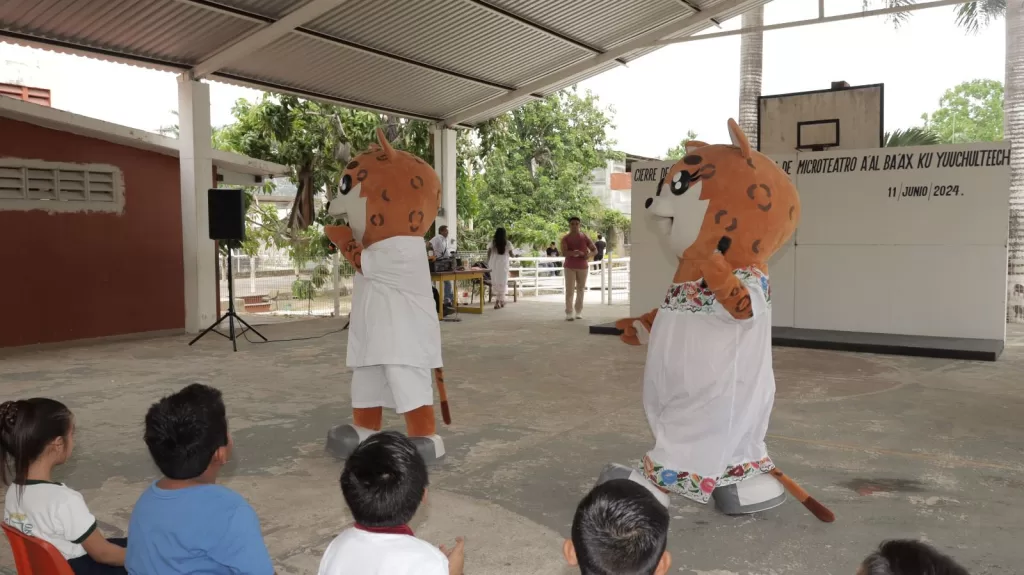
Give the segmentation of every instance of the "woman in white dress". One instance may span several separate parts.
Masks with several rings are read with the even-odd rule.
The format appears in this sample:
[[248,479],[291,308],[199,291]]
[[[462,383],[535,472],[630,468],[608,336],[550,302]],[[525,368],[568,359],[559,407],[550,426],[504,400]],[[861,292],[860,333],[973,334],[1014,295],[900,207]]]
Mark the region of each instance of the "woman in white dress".
[[507,233],[504,227],[498,227],[488,249],[488,267],[490,271],[492,291],[496,297],[495,309],[505,308],[505,300],[508,288],[510,261],[514,247],[507,239]]

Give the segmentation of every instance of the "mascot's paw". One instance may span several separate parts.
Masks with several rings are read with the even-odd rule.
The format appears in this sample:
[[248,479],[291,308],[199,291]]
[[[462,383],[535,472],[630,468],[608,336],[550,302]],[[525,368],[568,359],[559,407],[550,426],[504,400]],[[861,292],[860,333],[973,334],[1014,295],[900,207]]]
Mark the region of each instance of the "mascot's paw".
[[361,442],[377,432],[373,430],[368,429],[349,424],[345,424],[334,427],[328,431],[326,445],[326,450],[337,458],[346,459],[356,448]]
[[340,250],[342,254],[353,266],[357,271],[361,271],[361,254],[364,248],[359,242],[354,239],[353,233],[351,228],[347,226],[325,226],[324,231],[330,241]]
[[445,459],[446,455],[443,439],[437,434],[430,436],[410,436],[409,440],[416,446],[417,450],[423,458],[427,465],[430,465],[442,462]]
[[759,474],[742,481],[729,485],[716,488],[712,494],[717,509],[721,512],[728,515],[745,515],[765,511],[782,505],[787,499],[785,487],[769,474]]
[[617,329],[621,330],[620,339],[624,342],[630,345],[646,345],[649,341],[650,332],[640,319],[632,318],[625,318],[617,321],[615,325]]
[[669,508],[670,501],[668,495],[658,487],[648,480],[641,472],[636,469],[619,464],[611,463],[604,468],[597,481],[598,486],[608,481],[616,479],[627,479],[643,486],[651,492],[654,496],[664,507]]

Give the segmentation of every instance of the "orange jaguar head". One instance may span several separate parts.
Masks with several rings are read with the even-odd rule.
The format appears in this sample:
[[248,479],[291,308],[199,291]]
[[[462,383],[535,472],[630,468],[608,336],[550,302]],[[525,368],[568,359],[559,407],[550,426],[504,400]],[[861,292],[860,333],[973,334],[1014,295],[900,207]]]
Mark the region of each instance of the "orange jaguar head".
[[346,220],[353,233],[353,238],[365,247],[382,240],[398,236],[423,236],[437,216],[441,195],[441,184],[435,170],[423,160],[409,153],[392,149],[382,130],[378,128],[377,133],[380,145],[371,144],[369,151],[357,156],[347,164],[336,194],[328,206],[328,214],[339,219]]
[[655,196],[646,200],[648,214],[657,218],[663,232],[669,236],[673,250],[683,259],[703,260],[716,250],[723,237],[729,238],[725,257],[735,268],[764,263],[786,243],[795,230],[800,217],[800,205],[797,190],[788,176],[773,160],[751,148],[747,139],[734,120],[728,122],[732,145],[710,145],[692,140],[686,144],[687,155],[669,168]]

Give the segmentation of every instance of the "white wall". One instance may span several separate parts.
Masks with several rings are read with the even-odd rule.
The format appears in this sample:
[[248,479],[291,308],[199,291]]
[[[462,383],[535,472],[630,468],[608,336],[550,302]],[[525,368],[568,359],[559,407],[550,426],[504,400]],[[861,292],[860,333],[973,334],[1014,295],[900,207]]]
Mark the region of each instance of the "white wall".
[[[777,163],[788,165],[801,193],[802,221],[793,241],[768,262],[773,288],[773,325],[790,327],[897,334],[994,339],[1005,338],[1006,271],[1009,206],[1008,143],[980,143],[966,145],[823,152],[773,156]],[[646,312],[660,304],[677,262],[645,214],[644,201],[654,193],[664,162],[638,164],[634,169],[631,268],[631,315]],[[654,168],[658,175],[651,181],[644,181],[644,168]],[[928,191],[926,196],[904,196],[918,186]],[[947,163],[957,157],[962,164]],[[846,165],[835,161],[846,157]]]

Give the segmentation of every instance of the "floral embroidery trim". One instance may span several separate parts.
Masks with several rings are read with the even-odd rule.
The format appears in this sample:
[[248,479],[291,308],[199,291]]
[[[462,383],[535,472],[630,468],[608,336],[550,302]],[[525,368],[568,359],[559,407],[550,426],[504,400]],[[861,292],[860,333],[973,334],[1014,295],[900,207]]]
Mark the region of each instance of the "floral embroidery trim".
[[775,467],[770,457],[767,456],[759,461],[743,463],[727,467],[724,473],[716,477],[699,475],[694,473],[667,468],[653,461],[649,456],[645,455],[639,468],[645,476],[663,491],[680,495],[699,503],[706,504],[710,499],[713,492],[716,488],[734,484],[753,476],[770,472]]
[[[686,313],[713,314],[716,300],[713,292],[703,284],[703,280],[689,282],[673,283],[669,288],[660,309]],[[757,286],[765,296],[766,303],[771,307],[770,286],[769,277],[759,269],[753,266],[733,271],[735,275],[745,284],[749,287]]]

